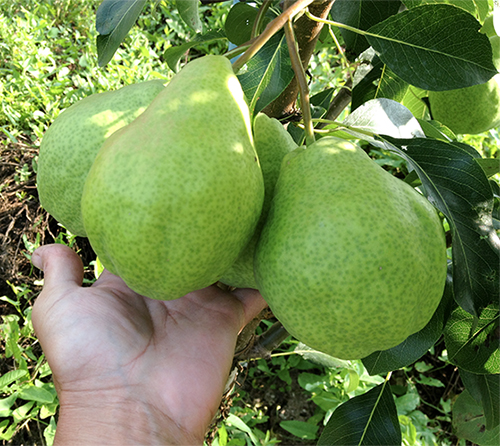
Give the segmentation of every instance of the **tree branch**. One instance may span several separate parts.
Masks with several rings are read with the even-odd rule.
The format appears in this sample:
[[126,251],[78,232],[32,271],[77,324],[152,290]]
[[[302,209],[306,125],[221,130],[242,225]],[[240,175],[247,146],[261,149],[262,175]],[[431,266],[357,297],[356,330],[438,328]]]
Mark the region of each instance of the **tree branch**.
[[[345,84],[339,91],[335,97],[330,104],[329,108],[326,114],[323,118],[324,119],[332,121],[335,121],[342,112],[349,104],[351,102],[352,92],[352,79],[349,79]],[[316,127],[321,128],[328,124],[322,123]]]
[[[304,69],[308,66],[322,28],[324,23],[310,20],[305,14],[294,23],[294,30],[300,54],[301,61]],[[296,78],[294,78],[282,94],[272,103],[263,110],[268,116],[277,118],[294,114],[299,90],[299,86]],[[313,15],[319,17],[323,18],[327,17],[335,0],[315,0],[310,4],[308,8]]]

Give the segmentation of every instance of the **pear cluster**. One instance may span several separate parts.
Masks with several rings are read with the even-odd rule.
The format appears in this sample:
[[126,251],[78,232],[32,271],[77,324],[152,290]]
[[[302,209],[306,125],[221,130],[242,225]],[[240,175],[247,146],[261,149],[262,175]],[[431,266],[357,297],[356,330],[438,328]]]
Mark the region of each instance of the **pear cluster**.
[[[434,207],[416,190],[383,170],[358,146],[338,138],[324,137],[307,148],[299,147],[279,122],[260,113],[252,121],[241,87],[227,59],[221,56],[205,56],[186,65],[166,86],[158,82],[145,83],[82,100],[62,114],[49,129],[41,145],[38,184],[42,204],[69,230],[88,237],[102,264],[137,292],[153,299],[175,299],[219,281],[229,286],[258,288],[276,316],[293,336],[313,348],[342,359],[355,359],[395,346],[428,324],[441,299],[446,276],[446,247],[442,223]],[[130,120],[115,117],[124,109],[129,110]],[[125,90],[143,92],[136,97]],[[92,117],[92,107],[99,117]]]
[[[236,260],[252,237],[259,218],[264,197],[264,183],[258,157],[254,147],[249,110],[240,85],[227,58],[220,56],[205,56],[186,65],[168,84],[146,98],[147,84],[134,87],[142,92],[142,102],[150,101],[141,111],[137,106],[135,119],[100,138],[105,132],[99,129],[92,133],[80,128],[82,102],[100,104],[104,116],[96,116],[94,121],[116,121],[114,109],[134,108],[126,87],[110,94],[106,105],[101,94],[83,101],[60,115],[48,131],[41,146],[38,184],[42,204],[72,232],[75,221],[83,221],[83,230],[78,234],[86,235],[104,267],[122,278],[131,289],[150,298],[166,300],[174,299],[217,282]],[[72,199],[68,200],[52,191],[65,189],[66,177],[74,176],[71,169],[77,169],[84,178],[71,190]],[[92,151],[68,144],[66,137],[73,133],[82,140],[93,140]],[[86,166],[73,166],[74,159],[87,157]],[[61,164],[69,166],[66,170],[60,168]],[[66,220],[57,216],[70,215]],[[50,160],[62,158],[55,164]]]

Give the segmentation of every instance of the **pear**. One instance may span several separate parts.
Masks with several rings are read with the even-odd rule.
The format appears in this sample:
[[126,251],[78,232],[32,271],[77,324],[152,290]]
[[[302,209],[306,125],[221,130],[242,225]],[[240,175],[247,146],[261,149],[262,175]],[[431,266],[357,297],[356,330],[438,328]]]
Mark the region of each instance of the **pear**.
[[[430,91],[428,95],[432,117],[448,127],[456,134],[480,134],[500,125],[500,73],[491,78],[488,82],[461,89],[442,91]],[[497,69],[500,70],[500,37],[495,35],[490,38],[493,54],[493,61]]]
[[131,122],[144,111],[158,93],[164,89],[164,80],[153,80],[126,86],[120,89],[91,95],[73,104],[56,118],[43,137],[40,148],[38,163],[37,184],[39,196],[42,206],[61,224],[73,234],[86,237],[81,214],[81,199],[85,180],[100,147],[110,135]]
[[104,266],[113,273],[119,275],[132,290],[151,298],[165,300],[178,298],[192,291],[206,287],[216,282],[237,258],[252,236],[261,212],[264,194],[263,177],[253,143],[249,111],[241,87],[228,59],[222,56],[205,56],[189,63],[178,73],[138,118],[109,137],[101,148],[87,177],[82,198],[82,210],[85,228],[91,244]]
[[255,271],[258,287],[274,314],[291,334],[310,347],[341,359],[358,359],[395,346],[427,324],[439,304],[445,285],[447,262],[445,238],[440,218],[430,202],[410,186],[388,173],[370,159],[360,147],[339,138],[324,137],[306,149],[300,148],[285,157],[276,187],[271,209],[257,246]]
[[269,117],[262,113],[258,113],[254,120],[253,132],[256,151],[258,155],[263,175],[265,192],[262,212],[253,237],[236,261],[224,274],[220,281],[229,286],[241,288],[257,288],[254,275],[254,255],[258,239],[270,208],[276,182],[278,178],[282,161],[285,155],[296,149],[297,145],[291,136],[277,119]]

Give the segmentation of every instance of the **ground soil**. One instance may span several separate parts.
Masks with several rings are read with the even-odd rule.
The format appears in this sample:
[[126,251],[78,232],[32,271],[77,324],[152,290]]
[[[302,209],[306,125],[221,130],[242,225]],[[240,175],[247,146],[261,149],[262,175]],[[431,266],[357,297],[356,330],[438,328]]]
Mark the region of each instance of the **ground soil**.
[[[17,286],[27,287],[33,290],[37,289],[35,282],[41,279],[41,274],[32,267],[29,258],[29,246],[54,243],[63,229],[47,213],[40,205],[36,188],[34,167],[38,150],[34,145],[21,137],[17,143],[13,143],[0,134],[0,145],[1,151],[0,162],[0,296],[15,298],[15,294],[10,284]],[[74,247],[84,259],[89,261],[95,256],[86,238],[77,238]],[[12,308],[8,303],[0,302],[0,314],[10,314]]]

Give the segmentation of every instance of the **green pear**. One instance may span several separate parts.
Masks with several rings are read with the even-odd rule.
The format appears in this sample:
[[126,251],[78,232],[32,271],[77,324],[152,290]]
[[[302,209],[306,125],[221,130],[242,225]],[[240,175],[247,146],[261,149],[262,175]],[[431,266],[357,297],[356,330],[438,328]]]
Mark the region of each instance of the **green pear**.
[[274,314],[291,334],[310,347],[341,359],[359,359],[379,350],[384,350],[395,346],[427,324],[439,304],[444,289],[447,267],[445,236],[440,218],[431,203],[410,186],[388,173],[370,159],[362,149],[344,140],[332,137],[324,137],[306,149],[300,148],[285,157],[268,217],[257,246],[255,271],[258,287]]
[[280,172],[281,163],[285,155],[296,149],[297,145],[291,136],[277,119],[271,118],[260,112],[254,119],[253,132],[256,151],[258,155],[263,175],[265,192],[261,216],[251,240],[233,265],[224,274],[220,281],[227,285],[242,288],[257,288],[254,275],[254,255],[258,239],[268,213],[274,192],[274,188]]
[[110,135],[131,122],[144,111],[158,93],[164,89],[164,80],[153,80],[126,86],[120,89],[91,95],[72,105],[57,117],[44,135],[41,143],[38,163],[37,186],[41,204],[54,218],[72,233],[79,236],[86,236],[81,215],[81,199],[85,180],[100,147]]
[[[428,96],[433,119],[438,121],[445,125],[457,134],[477,134],[485,132],[492,128],[500,126],[500,73],[487,82],[462,89],[443,91],[431,91]],[[497,69],[500,70],[500,36],[494,36],[489,38],[493,51],[493,61]]]
[[253,141],[249,111],[241,87],[228,59],[222,56],[205,56],[189,63],[176,75],[142,115],[107,139],[98,154],[86,180],[82,200],[82,210],[85,228],[92,246],[106,268],[123,279],[130,288],[150,298],[165,300],[178,298],[192,291],[206,287],[217,281],[236,259],[251,238],[260,215],[264,196],[263,178]]

